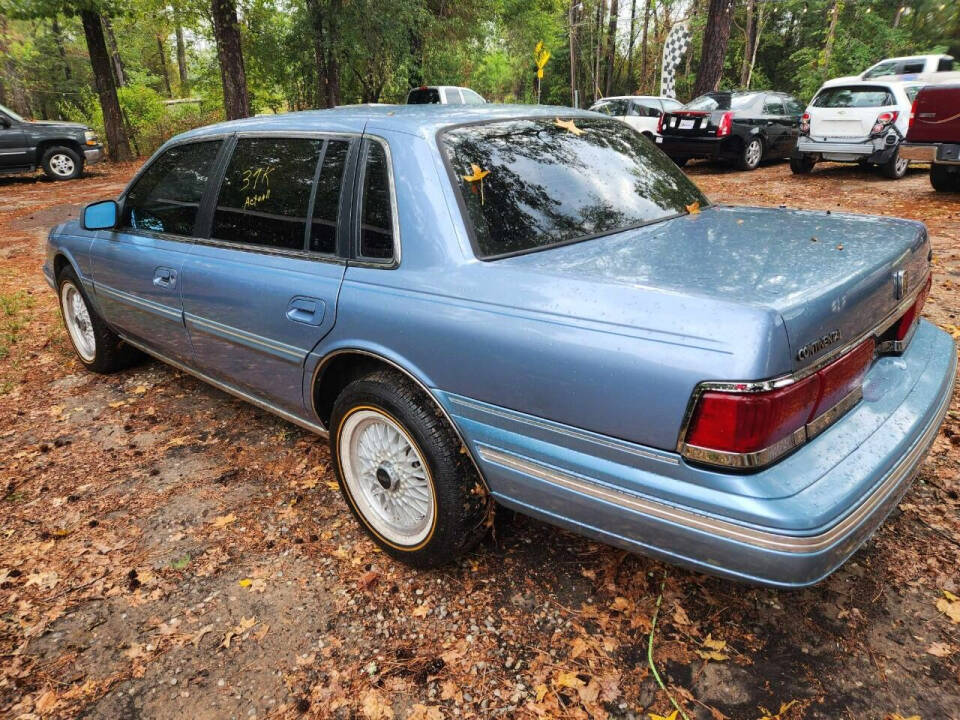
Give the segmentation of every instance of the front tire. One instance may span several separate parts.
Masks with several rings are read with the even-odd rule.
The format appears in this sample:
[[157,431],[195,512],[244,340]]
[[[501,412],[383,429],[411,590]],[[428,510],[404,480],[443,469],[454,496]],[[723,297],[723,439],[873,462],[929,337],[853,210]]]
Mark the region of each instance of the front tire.
[[736,159],[736,164],[738,169],[748,171],[754,170],[758,167],[763,156],[764,147],[763,142],[759,137],[752,137],[745,143]]
[[60,272],[57,285],[60,310],[71,342],[79,360],[89,370],[99,373],[111,373],[129,366],[141,356],[140,352],[126,343],[107,326],[89,301],[73,268],[67,267]]
[[48,177],[54,180],[69,180],[79,177],[83,171],[83,160],[75,150],[64,146],[54,146],[45,152],[41,160],[41,165],[44,172]]
[[899,147],[897,149],[889,160],[881,166],[881,172],[883,176],[889,179],[899,179],[905,176],[909,165],[909,161],[899,156]]
[[335,400],[330,423],[331,454],[342,494],[355,517],[374,540],[389,555],[415,567],[426,568],[446,564],[472,549],[487,531],[491,499],[456,436],[431,399],[403,375],[383,369],[349,383]]
[[950,172],[950,168],[944,164],[932,163],[930,170],[930,181],[933,188],[939,192],[960,192],[960,168],[956,168],[956,172]]

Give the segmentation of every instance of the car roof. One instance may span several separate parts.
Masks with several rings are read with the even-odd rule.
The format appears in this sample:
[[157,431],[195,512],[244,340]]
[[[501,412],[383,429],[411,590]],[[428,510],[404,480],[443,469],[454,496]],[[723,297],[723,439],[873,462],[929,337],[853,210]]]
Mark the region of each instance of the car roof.
[[952,58],[952,56],[945,54],[922,54],[920,55],[902,56],[885,58],[875,63],[871,66],[871,68],[882,63],[894,61],[903,61],[925,59],[923,60],[934,58],[938,59],[943,58]]
[[642,99],[653,100],[675,100],[677,99],[663,96],[643,95],[622,95],[620,96],[606,96],[600,98],[592,104],[610,100]]
[[849,85],[879,86],[900,87],[922,85],[926,83],[913,79],[907,80],[898,75],[885,75],[875,78],[863,79],[858,76],[841,77],[832,79],[824,82],[821,88]]
[[302,111],[275,115],[266,115],[225,122],[194,129],[172,138],[171,142],[235,133],[294,133],[327,132],[360,133],[365,131],[386,130],[429,138],[444,128],[466,124],[526,117],[572,117],[576,116],[597,117],[596,113],[560,106],[486,103],[475,105],[409,105],[371,104],[342,106],[332,109]]

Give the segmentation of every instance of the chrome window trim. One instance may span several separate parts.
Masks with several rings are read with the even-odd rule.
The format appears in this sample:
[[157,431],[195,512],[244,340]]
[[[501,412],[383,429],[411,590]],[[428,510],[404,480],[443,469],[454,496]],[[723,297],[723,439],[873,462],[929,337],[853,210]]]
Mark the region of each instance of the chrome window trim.
[[214,238],[192,238],[194,244],[255,253],[274,256],[286,257],[338,265],[346,265],[346,259],[337,255],[325,254],[304,250],[294,250],[283,248],[274,248],[267,246],[227,241]]
[[366,174],[366,155],[364,148],[360,147],[360,154],[357,160],[356,187],[353,204],[356,214],[352,229],[351,248],[349,266],[389,270],[399,267],[402,259],[402,250],[393,158],[389,142],[381,136],[364,133],[363,138],[379,144],[384,148],[387,164],[389,189],[391,201],[391,212],[394,256],[389,260],[377,260],[360,255],[360,238],[363,209],[363,185]]
[[[780,443],[754,453],[740,454],[706,449],[685,443],[694,411],[703,393],[710,391],[733,393],[754,393],[767,392],[794,384],[810,376],[870,338],[879,338],[914,304],[925,287],[930,275],[929,269],[911,296],[901,302],[878,324],[856,338],[831,351],[806,367],[791,373],[764,380],[754,381],[702,381],[696,385],[686,406],[675,450],[685,458],[722,467],[740,469],[754,469],[758,467],[758,456],[764,458],[763,465],[780,457],[771,454],[771,450],[779,447]],[[887,341],[877,344],[876,354],[903,352],[916,332],[919,317],[903,342]],[[830,425],[819,421],[849,400],[849,394],[836,405],[823,413],[806,426],[795,431],[794,436],[813,425],[816,433],[805,438],[804,442],[808,442]],[[831,424],[857,403],[853,402],[837,413],[829,416]],[[782,450],[781,455],[800,446],[802,442]],[[707,454],[716,460],[706,459]]]

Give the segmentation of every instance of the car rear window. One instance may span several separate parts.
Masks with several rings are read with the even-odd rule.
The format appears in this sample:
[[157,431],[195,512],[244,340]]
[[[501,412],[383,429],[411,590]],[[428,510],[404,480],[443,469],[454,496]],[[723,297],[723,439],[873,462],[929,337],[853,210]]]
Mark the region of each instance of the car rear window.
[[822,89],[812,102],[813,107],[834,108],[882,107],[897,104],[890,90],[881,86],[838,86]]
[[411,91],[408,95],[407,104],[437,104],[441,103],[438,88],[419,88]]
[[627,115],[628,105],[628,101],[624,99],[618,99],[616,100],[603,100],[596,103],[588,109],[592,111],[611,116],[623,116]]
[[461,126],[442,132],[439,141],[465,209],[465,217],[478,257],[489,259],[565,244],[632,228],[684,214],[693,203],[706,204],[706,199],[669,158],[630,127],[615,120],[583,117],[568,118],[540,117]]
[[744,109],[752,106],[760,96],[760,93],[743,93],[739,94],[725,93],[710,93],[696,98],[685,105],[683,109],[699,111],[730,110]]

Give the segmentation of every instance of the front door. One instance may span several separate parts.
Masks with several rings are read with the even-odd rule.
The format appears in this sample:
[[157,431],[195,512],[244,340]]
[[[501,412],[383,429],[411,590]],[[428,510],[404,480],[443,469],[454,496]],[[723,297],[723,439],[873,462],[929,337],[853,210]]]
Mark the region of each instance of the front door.
[[197,241],[183,269],[182,290],[186,324],[194,347],[194,359],[198,369],[282,408],[294,411],[303,409],[303,375],[306,356],[333,327],[345,261],[339,245],[341,220],[347,213],[349,193],[340,192],[356,143],[347,137],[240,137],[227,167],[206,238]]
[[94,289],[106,320],[129,338],[176,360],[189,363],[192,355],[184,323],[180,293],[183,263],[192,245],[194,229],[202,199],[222,144],[220,140],[175,145],[156,158],[139,177],[121,200],[121,220],[117,231],[100,231],[91,249]]
[[21,123],[9,117],[0,110],[0,170],[28,166],[28,149],[26,145],[26,134],[23,129]]

